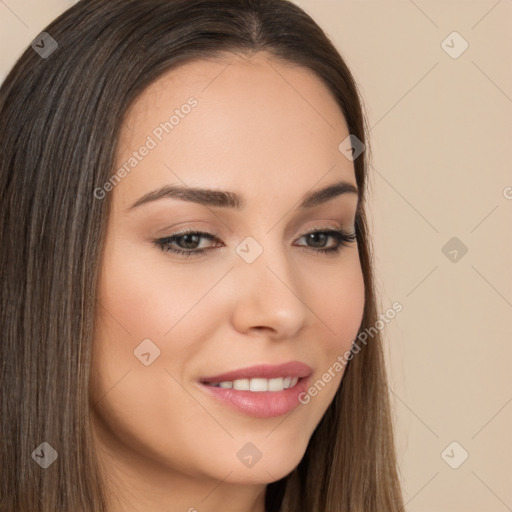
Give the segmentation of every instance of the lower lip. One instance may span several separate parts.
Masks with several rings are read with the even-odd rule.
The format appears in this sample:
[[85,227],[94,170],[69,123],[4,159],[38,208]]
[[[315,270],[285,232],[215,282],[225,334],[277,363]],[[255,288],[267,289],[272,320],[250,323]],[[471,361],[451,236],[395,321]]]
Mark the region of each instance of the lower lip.
[[234,409],[247,415],[260,418],[268,418],[280,416],[289,413],[299,405],[299,395],[307,390],[309,377],[304,377],[299,379],[295,386],[281,391],[275,391],[257,392],[237,390],[230,388],[222,388],[200,383],[201,387],[216,399]]

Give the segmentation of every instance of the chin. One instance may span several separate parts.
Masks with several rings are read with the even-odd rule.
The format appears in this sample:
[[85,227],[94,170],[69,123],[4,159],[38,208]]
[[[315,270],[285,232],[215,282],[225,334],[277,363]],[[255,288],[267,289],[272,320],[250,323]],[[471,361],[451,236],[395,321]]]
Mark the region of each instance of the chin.
[[233,484],[244,485],[270,484],[283,478],[292,472],[300,461],[299,457],[299,461],[293,465],[289,463],[277,464],[269,464],[266,466],[257,467],[257,465],[252,468],[238,468],[231,473],[228,478],[224,480],[225,474],[220,478],[226,482]]
[[267,443],[266,448],[258,450],[250,442],[243,444],[236,454],[236,461],[233,463],[231,458],[224,466],[225,471],[220,478],[225,479],[227,473],[232,472],[225,481],[238,484],[268,484],[279,480],[291,473],[297,467],[304,455],[307,445],[303,446],[298,446],[296,437],[289,446],[277,445],[273,443]]

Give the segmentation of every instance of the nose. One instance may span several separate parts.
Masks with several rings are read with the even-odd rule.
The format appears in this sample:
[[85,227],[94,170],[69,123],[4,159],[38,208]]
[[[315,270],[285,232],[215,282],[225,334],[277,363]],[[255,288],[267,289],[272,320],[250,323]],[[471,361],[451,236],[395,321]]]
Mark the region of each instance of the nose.
[[273,339],[290,339],[296,336],[306,323],[309,309],[306,303],[305,290],[301,289],[300,274],[293,261],[285,252],[284,247],[277,242],[271,246],[269,241],[266,246],[256,260],[250,263],[240,258],[233,273],[237,291],[233,298],[233,312],[232,321],[234,326],[239,332],[252,335],[257,333]]

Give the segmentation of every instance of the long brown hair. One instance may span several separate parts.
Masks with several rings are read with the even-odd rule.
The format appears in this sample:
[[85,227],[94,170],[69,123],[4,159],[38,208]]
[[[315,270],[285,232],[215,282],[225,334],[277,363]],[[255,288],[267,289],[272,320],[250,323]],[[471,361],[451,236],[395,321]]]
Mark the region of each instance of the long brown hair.
[[[96,303],[95,298],[110,199],[98,200],[93,192],[112,176],[116,146],[124,113],[136,97],[160,75],[192,59],[266,51],[280,59],[312,70],[332,92],[345,118],[350,132],[368,146],[365,136],[366,122],[355,81],[337,50],[317,24],[299,7],[286,0],[81,0],[44,29],[59,46],[45,58],[29,46],[16,63],[0,88],[0,248],[1,301],[0,332],[0,392],[2,396],[0,422],[0,509],[19,512],[106,512],[108,500],[94,450],[89,417],[89,372]],[[267,486],[266,505],[268,512],[402,512],[404,508],[398,478],[386,377],[380,337],[377,333],[348,364],[339,391],[312,436],[302,461],[288,476]],[[365,309],[360,331],[377,323],[371,249],[364,208],[367,182],[368,151],[354,161],[356,179],[360,194],[356,231],[365,286]],[[33,461],[32,452],[45,441],[57,451],[57,461],[44,470]]]

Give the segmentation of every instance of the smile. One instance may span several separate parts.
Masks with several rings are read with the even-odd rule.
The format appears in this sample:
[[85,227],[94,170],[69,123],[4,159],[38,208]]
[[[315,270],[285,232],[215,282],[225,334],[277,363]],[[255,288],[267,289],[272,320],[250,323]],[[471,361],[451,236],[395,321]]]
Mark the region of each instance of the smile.
[[289,413],[301,404],[299,396],[306,391],[313,372],[311,367],[299,361],[292,361],[276,365],[265,364],[237,369],[217,375],[201,378],[199,382],[200,389],[206,392],[207,396],[216,402],[240,413],[258,418],[268,418],[280,416]]

